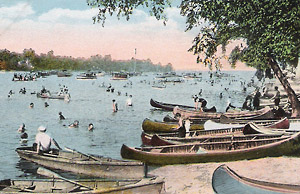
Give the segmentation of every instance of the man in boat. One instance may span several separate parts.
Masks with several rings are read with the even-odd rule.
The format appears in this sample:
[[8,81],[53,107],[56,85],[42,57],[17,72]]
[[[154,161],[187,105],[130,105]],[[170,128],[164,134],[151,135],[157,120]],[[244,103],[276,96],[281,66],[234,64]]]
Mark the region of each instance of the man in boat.
[[279,119],[283,118],[287,116],[287,114],[284,110],[284,109],[279,106],[280,99],[278,98],[277,97],[274,101],[275,105],[272,111],[274,115],[275,118]]
[[35,139],[35,145],[33,147],[37,146],[36,147],[37,154],[38,153],[45,152],[49,152],[52,144],[53,144],[59,149],[61,149],[57,142],[47,134],[45,133],[46,131],[46,127],[42,126],[41,125],[38,129],[38,132]]

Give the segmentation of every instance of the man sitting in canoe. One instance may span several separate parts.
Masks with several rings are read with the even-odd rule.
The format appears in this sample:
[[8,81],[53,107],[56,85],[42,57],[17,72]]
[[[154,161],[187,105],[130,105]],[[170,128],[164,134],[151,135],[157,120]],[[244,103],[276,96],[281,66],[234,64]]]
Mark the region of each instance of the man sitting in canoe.
[[37,144],[32,147],[34,147],[36,146],[37,153],[44,152],[49,152],[51,150],[50,148],[52,144],[52,143],[59,149],[61,149],[57,142],[47,134],[45,133],[46,129],[46,127],[42,126],[41,125],[38,129],[39,132],[37,134],[35,140],[35,144]]

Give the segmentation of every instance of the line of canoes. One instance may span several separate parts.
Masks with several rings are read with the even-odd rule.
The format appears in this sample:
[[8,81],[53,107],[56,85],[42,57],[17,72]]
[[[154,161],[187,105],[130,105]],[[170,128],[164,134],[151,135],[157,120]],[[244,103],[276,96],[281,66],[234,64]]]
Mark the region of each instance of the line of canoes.
[[[173,106],[173,116],[179,114],[186,119],[191,119],[191,126],[185,137],[178,137],[178,123],[174,122],[167,122],[153,121],[149,119],[145,119],[142,124],[142,133],[141,137],[143,145],[142,147],[131,147],[123,145],[121,149],[121,156],[126,159],[138,160],[151,165],[163,165],[178,164],[231,161],[249,159],[255,159],[265,157],[288,155],[294,154],[300,150],[300,132],[293,130],[289,130],[290,122],[288,118],[278,120],[274,118],[272,110],[268,107],[255,111],[248,111],[217,113],[201,112],[193,110],[192,108],[179,105],[163,103],[150,99],[150,105],[170,110]],[[207,129],[206,125],[208,122],[216,127]]]

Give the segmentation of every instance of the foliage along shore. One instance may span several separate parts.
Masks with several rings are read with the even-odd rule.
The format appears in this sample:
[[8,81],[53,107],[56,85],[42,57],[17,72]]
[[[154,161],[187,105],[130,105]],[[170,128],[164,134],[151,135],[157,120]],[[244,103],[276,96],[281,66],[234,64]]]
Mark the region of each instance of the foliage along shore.
[[111,71],[146,72],[153,72],[157,71],[164,72],[168,72],[173,71],[172,64],[168,64],[164,66],[159,63],[155,65],[150,59],[144,60],[135,59],[133,58],[129,60],[113,60],[109,54],[104,56],[98,55],[92,56],[88,59],[82,58],[74,58],[70,56],[55,56],[53,51],[49,51],[47,54],[43,54],[37,55],[34,50],[30,48],[31,49],[24,49],[22,53],[10,52],[9,50],[5,49],[0,50],[0,70],[5,70],[9,71],[14,70],[18,71],[41,70],[99,70],[108,72]]

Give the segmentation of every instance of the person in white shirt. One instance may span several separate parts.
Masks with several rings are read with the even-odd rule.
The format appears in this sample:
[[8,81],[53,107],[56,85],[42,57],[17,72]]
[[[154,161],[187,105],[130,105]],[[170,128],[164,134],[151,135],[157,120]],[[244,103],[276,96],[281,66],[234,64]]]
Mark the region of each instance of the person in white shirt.
[[49,152],[52,144],[53,144],[59,149],[61,149],[57,142],[47,134],[45,133],[46,129],[46,127],[42,126],[41,125],[38,129],[39,132],[37,134],[35,140],[35,142],[37,146],[37,153],[44,152]]
[[191,123],[189,119],[186,119],[185,122],[186,136],[186,137],[189,136],[190,129]]

